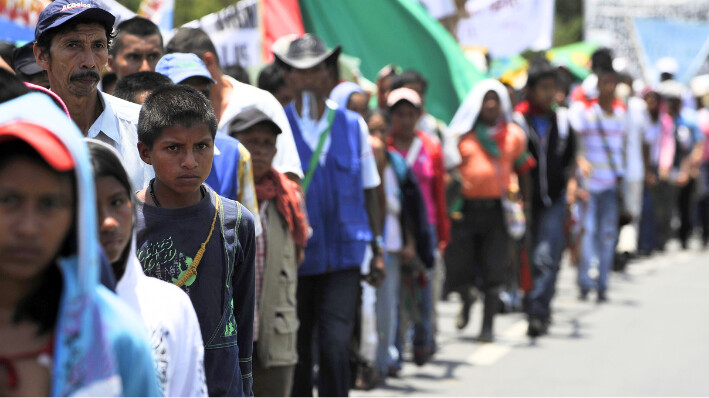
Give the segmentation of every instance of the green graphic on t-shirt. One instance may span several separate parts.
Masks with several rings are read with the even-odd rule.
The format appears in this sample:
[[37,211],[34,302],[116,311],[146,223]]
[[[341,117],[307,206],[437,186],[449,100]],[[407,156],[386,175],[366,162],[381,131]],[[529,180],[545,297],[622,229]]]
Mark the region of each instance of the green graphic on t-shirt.
[[234,315],[234,311],[233,298],[230,303],[230,306],[229,319],[226,325],[225,330],[224,337],[228,337],[232,336],[237,333],[236,332],[236,324]]
[[[161,241],[148,243],[136,253],[146,275],[155,277],[169,282],[176,283],[185,274],[194,259],[177,251],[174,247],[174,243],[172,237],[167,237]],[[192,285],[196,279],[196,275],[192,275],[183,286],[188,287]]]
[[[184,261],[179,261],[178,264],[180,268],[180,272],[177,278],[172,278],[172,283],[176,284],[183,276],[191,265],[193,261],[193,259],[182,254],[180,254],[180,257],[184,258]],[[184,286],[191,286],[196,278],[196,274],[193,274],[184,284]]]

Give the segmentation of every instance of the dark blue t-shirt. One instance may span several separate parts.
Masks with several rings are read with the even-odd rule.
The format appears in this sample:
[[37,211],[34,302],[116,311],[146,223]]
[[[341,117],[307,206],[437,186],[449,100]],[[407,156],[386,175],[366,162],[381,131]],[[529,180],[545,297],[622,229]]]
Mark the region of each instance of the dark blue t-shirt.
[[[254,303],[254,259],[255,253],[254,220],[252,214],[244,207],[231,200],[221,197],[221,207],[213,232],[197,270],[197,276],[189,279],[182,288],[190,297],[198,318],[205,347],[205,368],[209,396],[252,396],[252,379],[251,360],[252,354]],[[176,282],[192,262],[202,243],[208,236],[215,213],[215,192],[207,187],[207,195],[197,204],[182,208],[165,208],[148,205],[137,201],[137,239],[138,257],[146,275],[172,283]],[[237,225],[239,207],[242,215]]]

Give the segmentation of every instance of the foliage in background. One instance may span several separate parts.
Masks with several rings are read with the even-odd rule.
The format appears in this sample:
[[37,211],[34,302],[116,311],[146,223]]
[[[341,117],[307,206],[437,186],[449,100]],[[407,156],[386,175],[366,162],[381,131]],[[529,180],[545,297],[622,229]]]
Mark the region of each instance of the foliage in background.
[[239,2],[239,0],[175,0],[174,26],[178,27],[185,23],[201,17],[218,11],[231,5]]
[[[199,18],[206,15],[220,10],[230,5],[238,3],[241,0],[175,0],[174,23],[174,27],[179,27],[185,23]],[[121,4],[125,6],[129,9],[136,12],[142,0],[116,0]]]
[[577,42],[583,40],[583,0],[556,0],[555,5],[554,30],[553,39],[553,46],[556,47]]

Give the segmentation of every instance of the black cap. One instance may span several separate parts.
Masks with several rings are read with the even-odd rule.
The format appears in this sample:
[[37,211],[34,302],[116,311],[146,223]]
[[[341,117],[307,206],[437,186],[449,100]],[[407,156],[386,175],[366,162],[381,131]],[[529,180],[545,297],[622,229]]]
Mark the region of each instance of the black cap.
[[230,136],[244,131],[260,123],[268,123],[272,128],[273,132],[277,135],[282,132],[281,128],[269,117],[260,110],[254,107],[253,107],[238,113],[230,123],[228,131]]
[[35,56],[33,52],[33,42],[28,42],[28,43],[13,50],[12,66],[15,71],[18,71],[27,76],[34,75],[43,71],[43,70],[36,62]]

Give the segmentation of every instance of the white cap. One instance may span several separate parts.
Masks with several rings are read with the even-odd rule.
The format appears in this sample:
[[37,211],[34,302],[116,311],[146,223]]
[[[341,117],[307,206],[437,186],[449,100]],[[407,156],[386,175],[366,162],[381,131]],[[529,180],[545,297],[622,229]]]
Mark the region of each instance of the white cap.
[[666,98],[682,98],[685,91],[685,87],[680,83],[674,80],[667,80],[660,83],[660,87],[659,89],[661,94]]
[[690,86],[692,93],[694,97],[702,97],[709,94],[709,73],[704,75],[697,76],[690,80]]
[[677,62],[674,58],[670,57],[663,57],[657,61],[655,66],[660,74],[665,73],[674,75],[679,71],[679,66]]

